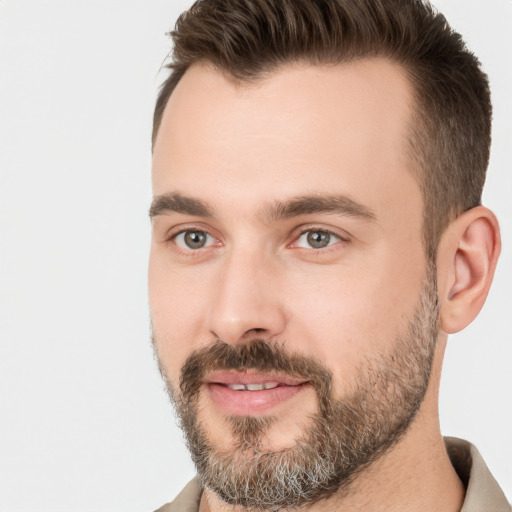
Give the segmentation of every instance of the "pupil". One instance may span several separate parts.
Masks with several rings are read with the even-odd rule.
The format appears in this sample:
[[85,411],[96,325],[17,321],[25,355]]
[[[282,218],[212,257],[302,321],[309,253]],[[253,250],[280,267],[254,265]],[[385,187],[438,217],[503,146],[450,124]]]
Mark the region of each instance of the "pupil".
[[185,234],[185,241],[186,245],[190,248],[195,249],[203,247],[206,241],[206,236],[204,232],[198,231],[190,231]]
[[317,231],[313,232],[310,232],[307,237],[308,242],[312,248],[321,248],[325,247],[329,244],[330,238],[330,234],[326,232]]

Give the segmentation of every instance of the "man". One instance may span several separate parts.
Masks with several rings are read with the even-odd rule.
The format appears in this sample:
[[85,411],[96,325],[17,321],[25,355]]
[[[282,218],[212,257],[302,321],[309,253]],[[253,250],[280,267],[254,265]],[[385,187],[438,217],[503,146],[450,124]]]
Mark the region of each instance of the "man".
[[437,408],[442,361],[448,334],[461,330],[475,318],[486,299],[500,250],[499,226],[493,213],[479,204],[489,155],[491,109],[487,78],[460,38],[429,5],[415,0],[206,0],[198,2],[177,22],[172,73],[163,86],[154,112],[152,234],[149,286],[154,343],[161,370],[182,425],[199,475],[165,511],[284,510],[451,511],[510,510],[509,504],[474,447],[463,441],[441,437]]

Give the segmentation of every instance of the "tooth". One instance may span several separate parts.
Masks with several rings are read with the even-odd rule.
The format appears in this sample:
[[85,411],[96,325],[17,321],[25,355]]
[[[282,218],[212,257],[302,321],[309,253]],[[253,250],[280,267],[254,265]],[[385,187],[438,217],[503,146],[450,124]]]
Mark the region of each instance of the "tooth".
[[247,390],[252,391],[256,391],[263,390],[264,388],[264,384],[247,384],[246,387]]
[[246,388],[246,386],[242,384],[229,384],[228,387],[233,390],[245,390]]
[[244,390],[255,391],[266,390],[276,388],[279,384],[276,382],[267,382],[269,383],[257,384],[246,384],[248,385],[240,384],[228,384],[228,387],[233,390],[239,391]]

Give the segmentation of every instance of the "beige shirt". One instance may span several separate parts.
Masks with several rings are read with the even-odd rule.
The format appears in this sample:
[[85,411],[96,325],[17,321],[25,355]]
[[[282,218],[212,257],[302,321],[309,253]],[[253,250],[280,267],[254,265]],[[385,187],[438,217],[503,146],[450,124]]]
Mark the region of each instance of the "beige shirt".
[[[466,493],[464,503],[460,512],[511,512],[512,510],[503,492],[487,467],[479,452],[472,444],[460,439],[448,437],[445,442],[452,464],[466,488]],[[197,479],[192,479],[173,502],[165,505],[154,512],[198,512],[202,489]]]

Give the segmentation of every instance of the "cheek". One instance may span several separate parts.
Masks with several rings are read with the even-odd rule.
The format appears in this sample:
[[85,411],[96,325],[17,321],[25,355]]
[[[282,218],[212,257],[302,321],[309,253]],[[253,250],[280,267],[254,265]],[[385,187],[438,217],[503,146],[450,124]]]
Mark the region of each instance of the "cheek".
[[348,391],[355,382],[358,372],[367,359],[391,352],[394,348],[397,337],[413,315],[421,286],[423,271],[416,256],[416,265],[407,264],[406,259],[399,261],[391,252],[387,258],[384,253],[371,264],[361,259],[360,264],[326,268],[318,272],[293,280],[301,284],[286,296],[290,313],[290,323],[287,340],[302,352],[313,355],[333,372],[336,394]]
[[201,301],[204,300],[205,292],[201,285],[200,277],[189,272],[179,271],[170,267],[164,255],[157,250],[152,250],[150,256],[148,284],[149,303],[153,333],[160,362],[169,378],[175,378],[179,375],[182,365],[190,353],[204,337],[202,330],[202,312]]

